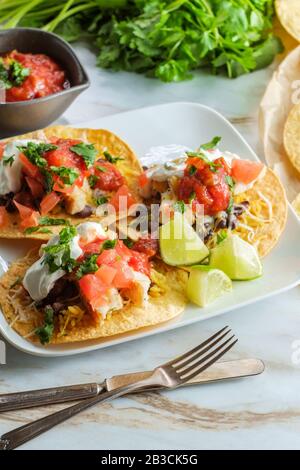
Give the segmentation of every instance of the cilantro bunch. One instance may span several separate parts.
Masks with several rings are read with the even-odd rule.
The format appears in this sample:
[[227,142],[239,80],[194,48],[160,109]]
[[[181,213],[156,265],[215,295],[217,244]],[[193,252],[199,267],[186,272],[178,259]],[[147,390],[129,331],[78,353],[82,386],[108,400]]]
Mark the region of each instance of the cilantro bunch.
[[222,72],[232,78],[269,65],[282,49],[282,43],[271,33],[274,10],[274,0],[70,0],[66,3],[59,0],[18,0],[17,4],[8,0],[1,0],[0,23],[7,27],[19,25],[42,27],[48,31],[53,31],[72,41],[88,36],[95,42],[99,51],[97,62],[99,66],[110,69],[133,71],[155,77],[166,82],[179,81],[191,78],[193,71],[203,67],[209,68],[213,73]]

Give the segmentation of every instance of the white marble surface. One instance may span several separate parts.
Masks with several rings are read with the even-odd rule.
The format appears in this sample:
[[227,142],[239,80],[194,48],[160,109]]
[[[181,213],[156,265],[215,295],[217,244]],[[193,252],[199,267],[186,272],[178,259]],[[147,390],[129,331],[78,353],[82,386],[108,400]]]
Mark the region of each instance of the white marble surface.
[[[0,392],[10,392],[24,389],[100,380],[113,374],[149,368],[177,354],[228,323],[232,327],[241,341],[228,358],[260,357],[266,364],[266,372],[261,376],[236,382],[214,384],[170,392],[135,396],[98,407],[80,415],[24,446],[27,449],[202,449],[299,449],[300,411],[299,383],[300,377],[300,354],[292,356],[300,336],[300,289],[296,288],[287,293],[216,319],[159,335],[76,357],[53,359],[44,359],[29,357],[7,345],[7,365],[0,365]],[[76,48],[91,78],[92,87],[76,101],[59,122],[64,123],[75,123],[139,107],[173,101],[194,101],[214,107],[231,120],[260,155],[257,119],[257,108],[264,89],[272,72],[271,68],[233,81],[200,73],[194,80],[180,84],[168,84],[125,73],[112,73],[95,68],[95,55],[82,45]],[[0,416],[0,434],[49,412],[49,408],[6,413]]]

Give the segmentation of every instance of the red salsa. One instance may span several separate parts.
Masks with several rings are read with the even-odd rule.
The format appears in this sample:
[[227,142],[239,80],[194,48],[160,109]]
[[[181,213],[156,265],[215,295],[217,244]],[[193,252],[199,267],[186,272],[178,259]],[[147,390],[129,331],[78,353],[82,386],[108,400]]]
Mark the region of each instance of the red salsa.
[[231,192],[228,183],[228,176],[230,176],[230,169],[223,158],[219,158],[213,162],[208,162],[198,157],[193,157],[188,159],[184,175],[179,184],[178,191],[178,199],[188,203],[202,204],[204,207],[204,213],[208,215],[214,215],[219,212],[227,210],[230,202]]
[[70,87],[70,83],[67,79],[65,72],[55,61],[46,55],[42,54],[21,53],[16,51],[13,51],[0,58],[0,79],[6,90],[6,102],[25,101],[44,97],[58,92]]

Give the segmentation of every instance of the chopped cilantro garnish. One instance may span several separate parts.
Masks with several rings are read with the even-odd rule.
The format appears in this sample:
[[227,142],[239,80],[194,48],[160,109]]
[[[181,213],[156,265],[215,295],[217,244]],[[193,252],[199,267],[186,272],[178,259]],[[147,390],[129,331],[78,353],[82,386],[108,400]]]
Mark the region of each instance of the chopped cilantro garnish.
[[187,152],[187,156],[190,157],[199,158],[205,162],[209,167],[212,172],[216,172],[219,167],[220,169],[221,165],[212,161],[205,155],[200,151],[198,152]]
[[70,147],[70,150],[78,155],[82,157],[87,167],[89,167],[93,165],[98,152],[97,151],[94,145],[92,144],[90,144],[80,143]]
[[94,189],[98,181],[98,177],[95,175],[91,175],[88,177],[88,181],[91,188]]
[[43,156],[44,153],[50,151],[57,149],[57,146],[50,144],[46,143],[42,143],[28,142],[29,143],[25,146],[21,146],[17,147],[27,158],[31,163],[39,168],[40,168],[44,169],[47,165],[47,161]]
[[10,155],[12,156],[7,156],[3,157],[3,165],[5,166],[9,165],[11,167],[14,162],[15,156],[16,155]]
[[23,278],[19,276],[10,286],[10,289],[12,289],[16,286],[21,284],[23,280]]
[[108,202],[108,198],[105,196],[101,196],[99,197],[94,199],[94,200],[97,205],[97,206],[105,204]]
[[226,230],[220,230],[217,234],[217,244],[219,244],[223,241],[228,237],[228,234]]
[[189,199],[190,204],[196,197],[196,193],[194,191],[190,194]]
[[134,241],[130,240],[132,239],[127,238],[123,240],[122,240],[125,245],[129,248],[132,248],[134,244]]
[[48,344],[50,341],[52,337],[54,330],[54,311],[52,307],[50,306],[46,306],[44,312],[44,322],[43,326],[35,329],[35,334],[39,337],[41,344]]
[[95,167],[98,171],[105,173],[106,171],[107,173],[107,169],[98,165]]
[[0,81],[2,85],[7,90],[13,87],[20,86],[29,75],[30,73],[30,69],[24,67],[18,60],[11,59],[6,62],[0,57]]
[[79,176],[79,172],[75,169],[62,166],[62,167],[51,166],[50,168],[53,173],[57,175],[58,175],[62,182],[66,185],[70,185],[74,184],[74,183]]
[[102,248],[104,250],[111,249],[115,248],[115,247],[117,243],[117,239],[113,239],[115,240],[107,240],[103,243]]
[[197,172],[197,168],[193,165],[191,167],[190,165],[189,171],[189,175],[192,176]]
[[48,226],[66,225],[69,226],[70,224],[69,220],[61,218],[52,218],[45,216],[39,218],[39,225]]
[[234,203],[234,201],[233,197],[231,197],[229,203],[227,210],[227,213],[230,213],[232,211]]
[[123,158],[119,157],[113,157],[108,151],[104,151],[104,156],[106,160],[110,163],[114,164],[118,162],[119,161],[124,160]]
[[45,255],[44,263],[48,265],[49,273],[55,273],[58,269],[62,269],[67,272],[72,272],[76,264],[76,260],[71,257],[70,241],[75,237],[77,231],[74,226],[70,226],[62,229],[59,235],[59,242],[54,245],[49,245],[43,248]]
[[80,265],[79,268],[76,273],[76,277],[80,280],[83,275],[96,272],[99,268],[97,264],[97,259],[99,255],[99,253],[95,253],[97,254],[92,254],[85,259]]
[[233,190],[235,186],[235,183],[232,177],[228,175],[226,175],[225,178],[225,180],[231,190]]
[[24,234],[28,235],[33,233],[37,233],[52,234],[52,231],[49,229],[37,226],[35,227],[29,227],[24,230]]
[[204,150],[210,150],[215,149],[221,140],[222,138],[218,136],[216,136],[209,142],[201,145],[200,148]]
[[42,171],[44,178],[44,182],[45,190],[47,194],[52,192],[53,188],[54,182],[52,175],[49,170],[43,169]]
[[185,211],[185,205],[184,201],[180,200],[178,201],[174,204],[174,210],[183,214]]

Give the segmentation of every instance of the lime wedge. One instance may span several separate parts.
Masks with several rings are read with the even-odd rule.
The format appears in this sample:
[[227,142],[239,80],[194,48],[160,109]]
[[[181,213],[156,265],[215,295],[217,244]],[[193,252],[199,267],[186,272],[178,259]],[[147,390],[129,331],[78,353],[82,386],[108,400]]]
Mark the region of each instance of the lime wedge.
[[187,221],[184,215],[175,212],[173,219],[160,227],[160,250],[161,256],[164,262],[172,266],[187,265],[192,265],[200,262],[206,258],[209,254],[209,251],[201,239],[191,225]]
[[261,262],[256,249],[251,245],[236,235],[231,235],[223,241],[211,251],[210,264],[211,267],[222,270],[233,280],[251,280],[260,277],[263,271]]
[[187,295],[190,301],[201,307],[204,307],[211,303],[224,294],[232,290],[232,282],[228,276],[223,272],[217,269],[213,269],[206,266],[195,266],[191,269],[187,287]]

